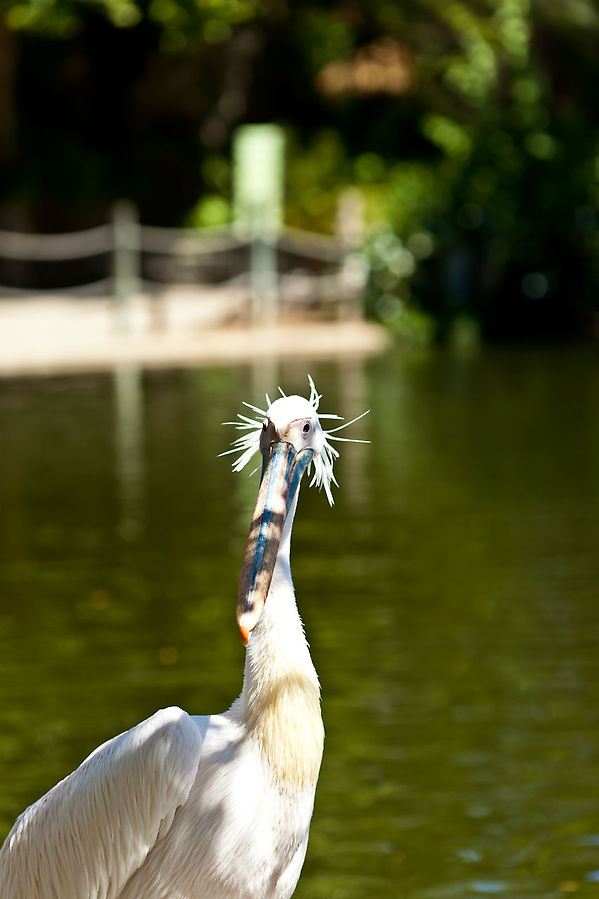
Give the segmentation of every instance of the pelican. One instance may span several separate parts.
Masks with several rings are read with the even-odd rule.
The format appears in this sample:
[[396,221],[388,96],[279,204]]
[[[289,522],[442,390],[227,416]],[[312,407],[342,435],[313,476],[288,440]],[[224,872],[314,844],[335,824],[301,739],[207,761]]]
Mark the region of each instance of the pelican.
[[339,454],[329,441],[350,439],[334,434],[352,421],[326,432],[319,419],[341,417],[317,413],[320,397],[310,377],[310,397],[282,395],[263,410],[245,403],[258,418],[240,414],[234,424],[244,432],[227,452],[242,452],[232,467],[239,472],[259,450],[262,456],[262,474],[241,571],[236,610],[239,629],[246,651],[242,692],[226,713],[193,717],[176,707],[164,709],[95,749],[81,765],[20,815],[0,851],[0,899],[287,899],[295,889],[305,856],[324,739],[319,684],[297,608],[290,571],[290,539],[302,475],[312,466],[314,483],[323,488],[332,505],[333,461]]

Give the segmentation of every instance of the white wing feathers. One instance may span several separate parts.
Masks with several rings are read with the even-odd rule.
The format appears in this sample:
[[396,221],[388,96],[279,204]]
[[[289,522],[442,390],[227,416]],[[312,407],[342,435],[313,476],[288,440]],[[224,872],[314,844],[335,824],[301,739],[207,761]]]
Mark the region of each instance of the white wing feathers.
[[0,894],[3,899],[73,899],[116,899],[128,880],[142,864],[151,848],[170,829],[176,809],[186,801],[197,772],[203,735],[189,716],[179,708],[173,707],[159,711],[148,719],[97,748],[80,766],[22,814],[17,820],[0,853]]

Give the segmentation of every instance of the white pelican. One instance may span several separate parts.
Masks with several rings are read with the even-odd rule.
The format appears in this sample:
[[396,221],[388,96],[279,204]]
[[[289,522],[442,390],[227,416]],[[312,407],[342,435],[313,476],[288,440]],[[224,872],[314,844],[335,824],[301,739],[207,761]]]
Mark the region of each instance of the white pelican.
[[18,817],[0,852],[0,899],[241,899],[285,899],[293,893],[304,861],[323,746],[319,685],[296,606],[289,562],[291,532],[302,474],[313,463],[315,482],[324,488],[332,504],[333,460],[338,454],[328,439],[344,439],[323,431],[317,411],[320,398],[310,378],[310,399],[283,395],[263,411],[251,406],[261,420],[238,415],[237,427],[246,431],[232,446],[243,453],[232,467],[240,471],[259,448],[263,456],[262,477],[244,557],[237,601],[237,621],[247,649],[242,693],[225,714],[192,717],[177,707],[165,709],[97,748],[81,765]]

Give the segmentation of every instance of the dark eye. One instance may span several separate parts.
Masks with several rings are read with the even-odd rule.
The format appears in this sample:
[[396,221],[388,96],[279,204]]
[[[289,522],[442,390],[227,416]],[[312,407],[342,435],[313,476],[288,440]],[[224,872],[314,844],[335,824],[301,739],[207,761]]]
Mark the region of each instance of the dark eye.
[[306,435],[310,432],[311,428],[310,422],[305,422],[303,426],[303,434]]

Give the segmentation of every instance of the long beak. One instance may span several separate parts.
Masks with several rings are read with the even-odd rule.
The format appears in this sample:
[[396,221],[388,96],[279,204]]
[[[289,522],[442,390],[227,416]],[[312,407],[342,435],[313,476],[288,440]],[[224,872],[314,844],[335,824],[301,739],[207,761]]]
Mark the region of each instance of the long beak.
[[262,476],[255,510],[252,519],[242,566],[237,599],[237,620],[243,643],[247,645],[250,634],[261,616],[271,582],[285,520],[303,474],[313,456],[312,450],[307,449],[297,453],[292,444],[278,440],[269,447],[270,456],[265,455]]

